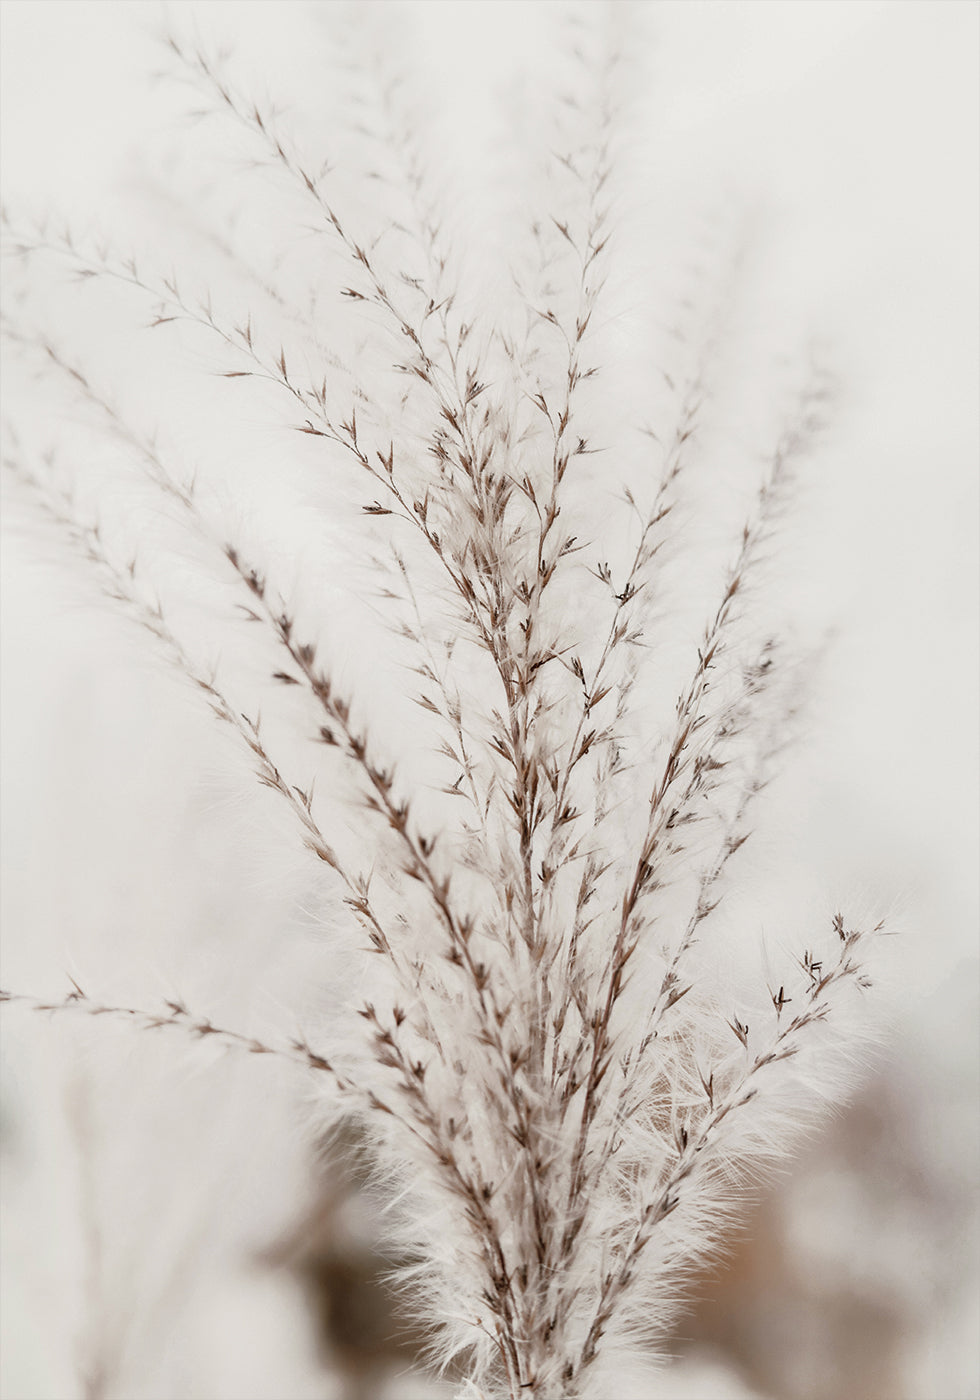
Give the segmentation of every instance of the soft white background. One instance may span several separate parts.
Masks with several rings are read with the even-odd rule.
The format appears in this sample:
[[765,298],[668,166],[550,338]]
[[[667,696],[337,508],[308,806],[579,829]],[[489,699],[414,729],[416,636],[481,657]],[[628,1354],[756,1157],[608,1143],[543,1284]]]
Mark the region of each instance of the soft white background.
[[[795,599],[812,622],[840,627],[824,678],[810,753],[783,804],[785,843],[772,845],[816,899],[882,910],[905,935],[889,949],[892,1043],[925,1100],[946,1097],[952,1122],[935,1113],[935,1150],[968,1176],[976,1160],[977,860],[977,8],[973,3],[776,0],[641,5],[656,40],[649,77],[651,188],[635,190],[636,209],[662,218],[658,198],[697,200],[702,188],[733,186],[765,201],[772,319],[784,322],[789,343],[811,325],[830,343],[844,392],[833,448],[806,500],[803,577],[820,576],[820,596]],[[242,997],[269,956],[269,931],[293,918],[275,883],[235,889],[251,829],[223,790],[208,730],[131,658],[134,647],[72,600],[72,578],[25,562],[32,548],[18,533],[4,548],[5,984],[41,978],[40,991],[60,990],[59,969],[93,972],[106,963],[86,955],[86,934],[103,938],[107,910],[130,931],[125,955],[156,967],[155,994],[214,978],[200,891],[218,876],[226,887],[210,891],[216,918],[242,930]],[[145,82],[155,6],[123,0],[3,0],[2,154],[5,198],[12,206],[55,207],[84,223],[112,202],[134,155],[161,121],[160,95]],[[42,1319],[70,1289],[53,1262],[71,1237],[73,1191],[41,1163],[64,1129],[31,1125],[30,1084],[44,1072],[12,1049],[6,1108],[14,1162],[36,1174],[10,1207],[9,1400],[68,1394],[71,1338],[51,1348]],[[547,5],[495,2],[414,4],[431,81],[455,117],[456,160],[490,138],[495,103],[547,71]],[[292,1101],[266,1078],[251,1179],[261,1221],[242,1203],[211,1234],[215,1268],[248,1226],[271,1231],[301,1195],[302,1144],[289,1138]],[[243,52],[260,55],[279,90],[304,60],[291,44],[308,23],[306,4],[173,4],[175,20],[239,37]],[[975,1285],[963,1277],[949,1336],[933,1335],[909,1361],[909,1400],[966,1400],[977,1393]],[[272,1393],[300,1400],[303,1339],[292,1339],[289,1306],[274,1305],[265,1355],[252,1363],[252,1381],[266,1366]],[[186,790],[203,768],[212,809],[188,836]],[[200,1400],[243,1394],[240,1377],[217,1375]],[[199,1169],[218,1173],[237,1151],[233,1133]],[[296,1193],[285,1190],[271,1140],[285,1141]],[[215,1361],[201,1332],[195,1385]],[[154,813],[156,850],[142,850],[136,836]],[[183,1092],[198,1093],[197,1068],[185,1060]],[[146,1071],[165,1080],[165,1057]],[[201,1288],[220,1312],[220,1290]],[[27,1033],[10,1019],[11,1042]]]

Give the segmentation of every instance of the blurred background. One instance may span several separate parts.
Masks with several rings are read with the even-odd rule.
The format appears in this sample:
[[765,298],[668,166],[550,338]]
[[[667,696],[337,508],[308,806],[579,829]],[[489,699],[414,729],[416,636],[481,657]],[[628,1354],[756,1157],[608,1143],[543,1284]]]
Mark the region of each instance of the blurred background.
[[[752,863],[751,919],[765,938],[801,908],[857,910],[898,929],[879,970],[877,1045],[862,1055],[850,1103],[822,1119],[778,1180],[751,1202],[726,1262],[696,1280],[661,1374],[622,1378],[628,1400],[969,1400],[980,1395],[978,1240],[977,423],[977,6],[963,2],[663,2],[636,7],[649,46],[630,80],[645,150],[622,214],[632,238],[623,257],[669,291],[673,265],[648,258],[701,209],[748,199],[762,228],[754,257],[762,353],[812,332],[828,348],[842,388],[834,433],[793,533],[786,602],[809,633],[832,627],[808,738],[772,795]],[[6,1400],[394,1400],[451,1394],[413,1371],[418,1342],[382,1282],[391,1259],[357,1140],[320,1140],[312,1092],[283,1067],[107,1028],[30,1017],[12,1007],[3,1013],[1,1390]],[[3,986],[60,997],[70,975],[102,999],[151,1006],[176,993],[226,1025],[293,1035],[298,992],[325,969],[323,894],[192,698],[172,682],[57,547],[10,508],[3,552]],[[164,9],[127,0],[5,0],[1,7],[4,200],[117,233],[134,190],[143,227],[154,222],[144,154],[171,139],[208,170],[208,129],[171,127],[179,95],[146,78],[161,62],[150,31],[159,17],[231,41],[263,91],[321,101],[334,27],[348,23],[343,4],[175,3]],[[476,210],[503,155],[499,112],[518,111],[548,74],[556,7],[520,1],[362,5],[372,25],[404,27],[404,62],[442,114],[440,161],[468,188]],[[110,366],[122,340],[112,307],[104,324],[76,326]],[[58,409],[29,401],[41,432]]]

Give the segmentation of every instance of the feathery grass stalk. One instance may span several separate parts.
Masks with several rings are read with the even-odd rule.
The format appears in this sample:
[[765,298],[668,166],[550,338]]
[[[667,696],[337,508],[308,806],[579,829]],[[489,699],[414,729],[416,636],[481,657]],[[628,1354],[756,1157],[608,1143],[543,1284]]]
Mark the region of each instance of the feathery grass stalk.
[[[597,60],[579,43],[569,60],[583,95],[557,121],[543,189],[568,203],[539,210],[529,234],[536,267],[514,277],[510,305],[486,304],[428,197],[421,154],[399,129],[399,85],[380,82],[370,133],[403,181],[380,190],[408,208],[408,225],[343,207],[333,168],[301,154],[282,117],[245,96],[205,48],[168,35],[169,58],[214,116],[234,128],[285,203],[312,216],[309,306],[321,304],[325,286],[362,321],[363,356],[323,347],[324,329],[226,236],[199,229],[246,299],[234,308],[129,254],[4,213],[6,248],[28,267],[66,266],[89,290],[113,282],[153,310],[155,328],[180,323],[219,359],[218,423],[235,413],[229,394],[266,384],[306,440],[298,467],[345,468],[370,494],[360,505],[367,537],[393,560],[385,583],[399,645],[409,654],[442,780],[422,786],[395,765],[367,704],[338,685],[323,615],[285,603],[257,546],[238,536],[170,447],[131,416],[62,338],[15,310],[2,323],[8,343],[73,401],[194,543],[200,578],[235,595],[228,635],[246,629],[271,685],[272,706],[228,668],[203,666],[142,575],[166,579],[166,552],[123,568],[103,530],[11,430],[7,472],[97,572],[109,597],[128,612],[246,749],[257,779],[288,806],[301,844],[325,866],[385,975],[351,983],[362,1034],[338,1055],[221,1029],[174,1000],[159,1014],[92,1001],[76,984],[63,1002],[4,995],[34,1009],[124,1018],[143,1030],[178,1028],[253,1053],[283,1056],[329,1080],[333,1107],[373,1127],[377,1151],[417,1205],[416,1238],[438,1357],[490,1397],[596,1397],[618,1348],[664,1327],[684,1271],[715,1247],[730,1208],[730,1183],[764,1167],[776,1141],[791,1138],[802,1109],[786,1097],[848,992],[868,985],[858,957],[867,940],[836,917],[833,955],[809,951],[753,1012],[733,1005],[702,947],[798,702],[783,644],[752,632],[748,594],[764,577],[765,553],[804,457],[816,445],[828,394],[819,374],[809,377],[777,440],[676,704],[652,749],[630,737],[643,685],[648,611],[671,593],[664,557],[696,460],[720,323],[716,315],[677,385],[659,482],[645,511],[623,481],[640,536],[621,567],[609,563],[584,498],[602,442],[594,395],[611,260],[621,58],[612,46]],[[363,814],[356,858],[345,853],[342,812],[296,776],[258,719],[260,703],[314,744],[316,772],[344,772]],[[258,292],[279,329],[254,314],[246,298]],[[411,268],[399,262],[402,237],[415,252]]]

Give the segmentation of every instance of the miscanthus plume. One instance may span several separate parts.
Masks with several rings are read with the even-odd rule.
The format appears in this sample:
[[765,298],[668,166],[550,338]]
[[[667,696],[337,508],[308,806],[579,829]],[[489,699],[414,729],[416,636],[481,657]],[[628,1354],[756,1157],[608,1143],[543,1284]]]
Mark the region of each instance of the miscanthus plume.
[[[13,356],[34,371],[73,428],[56,438],[26,412],[8,421],[3,459],[18,496],[47,518],[235,741],[330,887],[344,989],[320,1033],[277,1044],[214,1023],[187,1005],[111,1007],[77,984],[58,1006],[288,1058],[317,1081],[324,1121],[356,1121],[398,1206],[391,1227],[413,1259],[411,1297],[430,1327],[432,1361],[484,1397],[607,1397],[628,1351],[663,1334],[692,1268],[719,1247],[747,1183],[785,1150],[819,1094],[834,1095],[847,1003],[863,994],[866,932],[839,915],[752,982],[722,917],[762,793],[795,726],[803,687],[799,659],[766,617],[772,535],[819,445],[830,402],[825,377],[809,362],[795,375],[728,550],[688,595],[684,563],[701,504],[732,486],[712,407],[734,324],[740,259],[717,254],[684,266],[662,323],[671,325],[670,369],[640,337],[627,371],[616,333],[624,306],[646,295],[615,264],[629,209],[619,163],[631,160],[627,8],[591,6],[556,39],[545,118],[526,132],[537,166],[527,214],[501,198],[503,240],[480,238],[427,160],[410,83],[359,31],[341,66],[346,120],[322,130],[293,105],[272,103],[211,48],[181,30],[166,36],[167,65],[209,120],[188,129],[250,165],[236,188],[237,226],[158,186],[143,192],[171,219],[177,252],[135,253],[102,231],[6,212],[5,243],[20,282],[4,325]],[[139,325],[205,385],[190,451],[174,381],[144,382],[134,411],[88,344],[99,299]],[[369,575],[383,622],[352,683],[342,656],[343,603],[315,557],[318,533],[346,555],[357,591]],[[279,505],[273,528],[236,493],[229,467],[245,422],[271,424],[260,486]],[[108,500],[128,480],[157,505],[160,527],[140,533]],[[392,725],[371,683],[405,682]],[[704,620],[679,640],[669,622],[695,599]],[[294,520],[298,546],[291,556],[281,530]]]

